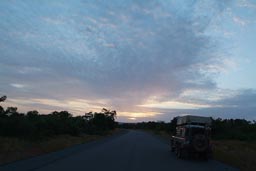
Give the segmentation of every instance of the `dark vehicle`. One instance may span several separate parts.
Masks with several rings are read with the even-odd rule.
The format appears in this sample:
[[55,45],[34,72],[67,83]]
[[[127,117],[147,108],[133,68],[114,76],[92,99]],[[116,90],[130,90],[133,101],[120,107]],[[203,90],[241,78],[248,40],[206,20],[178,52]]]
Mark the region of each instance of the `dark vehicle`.
[[211,155],[212,154],[212,150],[210,142],[210,137],[211,127],[210,129],[211,122],[211,118],[209,117],[193,116],[181,116],[183,117],[178,117],[177,120],[176,135],[171,137],[171,151],[175,152],[176,156],[179,158],[184,158],[196,156],[207,160]]

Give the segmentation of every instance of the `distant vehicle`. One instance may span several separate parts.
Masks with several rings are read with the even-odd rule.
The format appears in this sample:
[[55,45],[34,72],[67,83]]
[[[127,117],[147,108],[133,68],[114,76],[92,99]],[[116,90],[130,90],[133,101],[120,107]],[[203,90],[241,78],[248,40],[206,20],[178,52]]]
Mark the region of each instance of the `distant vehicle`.
[[212,119],[209,117],[194,116],[188,115],[189,116],[185,116],[177,117],[177,120],[176,135],[172,136],[171,139],[171,151],[175,152],[177,158],[185,158],[195,156],[201,157],[206,160],[211,156],[212,152],[212,150],[210,142],[210,137],[211,127],[210,129]]

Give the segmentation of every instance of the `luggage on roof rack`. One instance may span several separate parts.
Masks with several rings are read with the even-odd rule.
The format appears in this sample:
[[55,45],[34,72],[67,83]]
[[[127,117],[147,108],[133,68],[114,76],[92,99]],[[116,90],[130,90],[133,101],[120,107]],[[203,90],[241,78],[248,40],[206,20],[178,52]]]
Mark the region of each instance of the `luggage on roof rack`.
[[181,116],[177,117],[177,125],[193,124],[198,125],[209,125],[210,127],[212,120],[210,117],[196,116],[188,115],[186,116]]

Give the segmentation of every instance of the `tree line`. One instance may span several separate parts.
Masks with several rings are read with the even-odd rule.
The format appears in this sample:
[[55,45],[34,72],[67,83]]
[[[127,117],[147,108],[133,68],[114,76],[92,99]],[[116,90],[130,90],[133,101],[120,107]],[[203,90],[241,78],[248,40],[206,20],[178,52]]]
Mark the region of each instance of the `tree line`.
[[[89,112],[82,116],[74,116],[67,111],[55,111],[49,114],[40,114],[36,110],[25,113],[19,113],[17,107],[8,107],[6,110],[0,105],[0,136],[2,136],[32,138],[36,139],[47,136],[51,136],[63,134],[78,135],[82,133],[91,134],[102,134],[117,127],[129,129],[146,129],[156,131],[163,131],[171,135],[175,134],[176,130],[177,117],[173,118],[170,122],[156,122],[152,121],[148,122],[132,123],[119,123],[119,126],[115,120],[117,113],[113,111],[103,108],[101,112]],[[245,140],[249,141],[256,140],[256,121],[248,121],[244,119],[224,119],[219,118],[215,119],[212,119],[212,139],[224,139]],[[4,102],[6,100],[6,96],[0,97],[0,102]]]
[[[256,121],[250,121],[243,119],[224,119],[219,118],[215,119],[212,119],[212,127],[211,125],[212,131],[211,130],[212,136],[212,138],[217,140],[224,139],[238,140],[247,141],[255,141],[256,139]],[[132,123],[124,123],[119,125],[120,128],[135,129],[143,129],[157,131],[163,131],[167,133],[167,134],[174,135],[176,131],[177,118],[175,117],[169,122],[156,122],[152,121],[148,122]]]
[[[83,133],[88,134],[103,134],[106,132],[115,128],[117,124],[115,120],[117,114],[116,111],[112,111],[104,108],[99,112],[92,112],[86,113],[82,116],[74,116],[67,111],[55,111],[49,114],[40,114],[37,110],[30,111],[26,113],[20,113],[16,107],[9,107],[5,110],[1,105],[0,108],[0,136],[11,137],[16,137],[34,139],[39,139],[45,137],[58,135],[63,134],[75,135],[75,136]],[[0,98],[0,101],[4,102],[4,98]]]

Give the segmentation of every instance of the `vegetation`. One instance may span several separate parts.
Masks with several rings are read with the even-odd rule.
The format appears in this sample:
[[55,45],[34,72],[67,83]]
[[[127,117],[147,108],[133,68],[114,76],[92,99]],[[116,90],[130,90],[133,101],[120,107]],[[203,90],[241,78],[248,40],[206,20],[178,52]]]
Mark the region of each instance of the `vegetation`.
[[256,141],[250,141],[230,140],[215,140],[211,143],[213,143],[213,155],[214,159],[218,160],[231,165],[237,167],[241,169],[241,171],[249,171],[256,170],[256,164],[255,166],[256,160]]
[[[212,138],[215,140],[225,140],[227,139],[232,140],[251,141],[255,141],[256,139],[256,123],[255,121],[251,122],[244,119],[224,119],[218,118],[216,119],[212,119]],[[174,118],[174,119],[167,123],[163,122],[155,122],[149,121],[151,122],[131,123],[127,123],[121,124],[118,126],[122,128],[135,129],[144,129],[148,130],[165,132],[171,135],[171,134],[175,134],[176,128],[176,124],[177,118]]]
[[9,107],[5,110],[0,105],[0,136],[7,137],[13,137],[29,139],[34,139],[36,140],[45,137],[60,135],[65,134],[74,136],[78,135],[82,133],[91,134],[102,134],[109,130],[113,130],[116,126],[115,118],[116,116],[116,111],[111,111],[103,108],[101,112],[97,113],[97,112],[93,113],[91,112],[87,113],[83,116],[72,116],[72,114],[67,111],[63,111],[59,112],[55,111],[49,114],[45,115],[39,114],[39,111],[30,111],[25,114],[18,112],[16,107]]
[[[115,121],[116,115],[116,111],[113,111],[103,108],[101,112],[89,112],[82,116],[72,116],[72,114],[67,111],[60,111],[62,112],[55,111],[46,115],[40,114],[36,110],[25,113],[19,113],[17,107],[8,107],[6,110],[0,105],[0,164],[30,157],[62,149],[77,144],[79,144],[94,140],[113,133],[117,124]],[[8,97],[4,96],[0,98],[0,102],[4,102]]]
[[72,114],[66,111],[59,112],[55,111],[50,114],[45,115],[41,115],[36,111],[30,111],[26,114],[18,113],[17,108],[9,107],[6,111],[2,110],[0,114],[0,136],[9,137],[29,138],[36,139],[44,137],[59,135],[64,134],[74,135],[78,135],[82,133],[93,134],[101,134],[106,131],[114,129],[116,124],[115,121],[116,112],[104,109],[99,113],[90,113],[92,117],[88,119],[87,114],[83,116],[72,116]]
[[220,118],[213,120],[212,132],[213,138],[214,139],[219,139],[217,140],[225,139],[234,140],[251,141],[256,140],[256,123],[254,120],[253,122],[245,120],[246,119],[221,119]]

